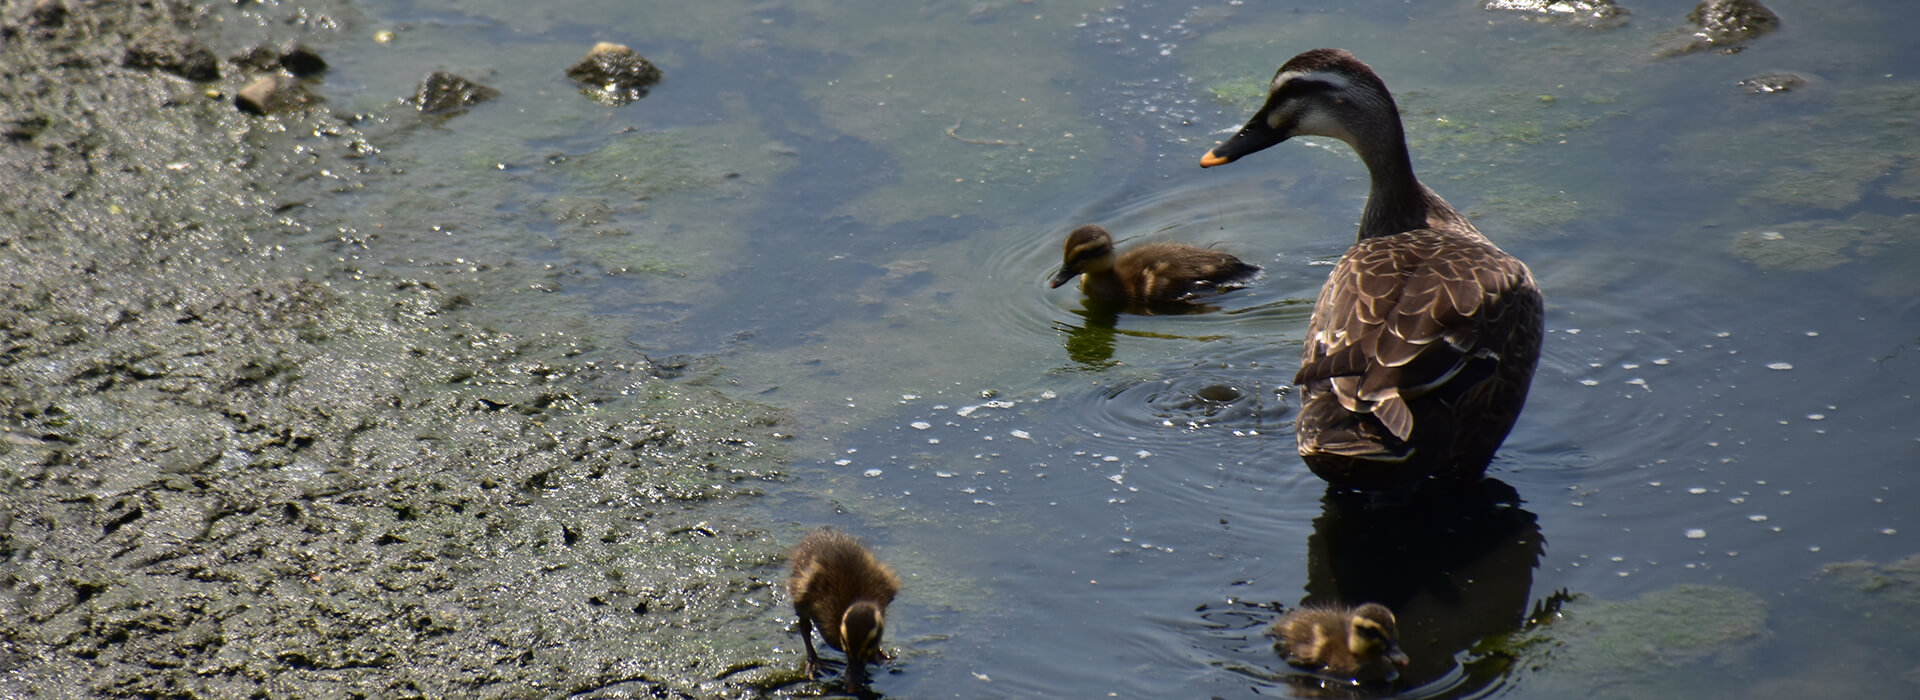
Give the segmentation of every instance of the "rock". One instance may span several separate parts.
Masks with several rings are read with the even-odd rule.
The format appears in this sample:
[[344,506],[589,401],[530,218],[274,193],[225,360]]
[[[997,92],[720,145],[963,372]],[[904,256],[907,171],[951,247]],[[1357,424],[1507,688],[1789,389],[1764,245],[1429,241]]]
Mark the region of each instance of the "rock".
[[421,112],[430,113],[452,112],[465,109],[498,96],[500,91],[445,71],[435,71],[424,78],[416,92],[413,101]]
[[24,116],[12,115],[4,119],[0,119],[0,136],[10,143],[19,143],[30,142],[51,124],[51,120],[42,116]]
[[311,95],[305,91],[297,79],[282,75],[273,74],[260,77],[237,92],[234,98],[236,106],[243,111],[258,115],[266,115],[286,111],[311,102]]
[[1596,29],[1611,29],[1623,25],[1628,12],[1614,4],[1613,0],[1482,0],[1481,8],[1488,11],[1516,13],[1535,21],[1576,25]]
[[283,69],[294,76],[305,78],[325,71],[328,65],[318,53],[301,43],[294,42],[281,49],[274,49],[264,45],[257,45],[234,54],[227,59],[235,65],[259,71]]
[[196,82],[210,82],[220,78],[218,61],[210,49],[192,38],[164,34],[156,30],[138,37],[127,47],[122,60],[122,65],[133,68],[165,71]]
[[646,95],[650,87],[662,79],[662,73],[658,67],[627,46],[604,42],[595,45],[583,59],[566,70],[566,74],[572,79],[584,85],[583,93],[600,102],[615,106],[623,105]]
[[1751,94],[1764,94],[1783,93],[1799,88],[1807,82],[1803,77],[1790,73],[1767,73],[1740,81],[1736,83],[1747,92]]
[[1700,29],[1698,34],[1713,44],[1720,45],[1736,43],[1776,30],[1781,19],[1775,13],[1756,0],[1703,0],[1689,15],[1688,20]]
[[279,59],[278,53],[265,45],[257,45],[244,49],[229,56],[228,61],[239,67],[263,71],[274,69]]
[[309,77],[325,71],[329,66],[319,54],[303,44],[296,42],[289,45],[278,57],[277,63],[293,75],[299,77]]
[[1702,0],[1687,17],[1694,28],[1680,31],[1676,40],[1668,41],[1669,45],[1656,52],[1660,55],[1671,56],[1718,48],[1724,53],[1736,53],[1742,49],[1738,44],[1774,31],[1781,24],[1779,16],[1756,0]]
[[29,12],[27,16],[27,22],[34,27],[44,29],[56,29],[64,25],[69,14],[69,10],[61,0],[39,0]]

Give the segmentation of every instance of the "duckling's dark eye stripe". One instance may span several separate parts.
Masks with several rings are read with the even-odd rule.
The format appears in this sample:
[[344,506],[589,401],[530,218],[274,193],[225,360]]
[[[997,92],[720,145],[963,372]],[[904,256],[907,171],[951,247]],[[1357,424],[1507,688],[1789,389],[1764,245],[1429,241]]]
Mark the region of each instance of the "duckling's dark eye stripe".
[[1069,261],[1073,263],[1081,263],[1101,257],[1110,253],[1112,247],[1105,245],[1094,245],[1076,248],[1069,257]]

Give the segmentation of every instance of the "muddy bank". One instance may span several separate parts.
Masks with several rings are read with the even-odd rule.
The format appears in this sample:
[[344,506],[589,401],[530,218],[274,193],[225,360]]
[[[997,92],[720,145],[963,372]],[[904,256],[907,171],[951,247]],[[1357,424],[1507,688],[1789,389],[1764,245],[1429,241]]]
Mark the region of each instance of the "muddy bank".
[[[570,310],[504,316],[488,312],[507,272],[472,267],[343,275],[316,264],[297,247],[303,212],[326,213],[329,192],[353,190],[371,169],[340,168],[405,130],[370,137],[322,105],[269,119],[241,113],[227,96],[256,76],[224,58],[209,75],[202,49],[219,56],[248,43],[302,39],[317,46],[354,19],[345,5],[188,7],[105,1],[73,14],[15,4],[0,46],[0,192],[0,540],[0,695],[133,697],[683,696],[737,695],[792,680],[773,592],[780,546],[741,506],[778,474],[777,414],[664,382],[623,341],[620,323]],[[132,45],[182,48],[191,72],[144,47],[128,61]]]

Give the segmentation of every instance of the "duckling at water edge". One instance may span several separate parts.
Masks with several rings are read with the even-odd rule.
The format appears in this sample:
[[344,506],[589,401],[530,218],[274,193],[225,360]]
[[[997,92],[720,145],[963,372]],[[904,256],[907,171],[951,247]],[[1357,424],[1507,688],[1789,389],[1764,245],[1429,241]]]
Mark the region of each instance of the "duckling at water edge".
[[811,678],[818,673],[820,661],[812,641],[812,629],[817,623],[823,641],[831,648],[845,652],[847,659],[845,678],[847,691],[852,694],[865,679],[865,665],[888,658],[880,648],[884,630],[885,611],[900,588],[899,578],[864,546],[859,539],[825,526],[805,536],[793,550],[788,586],[807,651],[806,674]]

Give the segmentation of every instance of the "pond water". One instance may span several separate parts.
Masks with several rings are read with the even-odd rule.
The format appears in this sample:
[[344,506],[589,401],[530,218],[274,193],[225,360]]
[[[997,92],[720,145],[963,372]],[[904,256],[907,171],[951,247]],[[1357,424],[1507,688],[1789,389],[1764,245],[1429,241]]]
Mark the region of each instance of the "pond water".
[[[383,111],[428,69],[443,66],[503,89],[503,98],[425,128],[388,159],[407,163],[406,192],[349,193],[388,226],[331,236],[337,265],[496,265],[556,271],[512,314],[576,304],[639,329],[630,340],[653,358],[684,356],[681,379],[791,410],[799,464],[761,503],[788,531],[831,522],[866,537],[907,581],[888,621],[896,658],[873,690],[898,697],[1255,697],[1345,693],[1302,686],[1261,634],[1283,606],[1373,598],[1396,608],[1413,664],[1389,692],[1415,697],[1920,695],[1920,601],[1895,563],[1920,551],[1920,253],[1920,47],[1909,40],[1920,6],[1903,0],[1774,4],[1782,29],[1729,50],[1656,58],[1693,6],[1680,0],[1632,2],[1626,20],[1601,27],[1481,10],[1478,3],[767,2],[629,3],[365,2],[366,19],[330,50],[326,92],[335,105]],[[1533,269],[1548,302],[1546,347],[1527,409],[1480,491],[1407,514],[1368,514],[1330,496],[1294,455],[1292,378],[1311,304],[1331,264],[1352,241],[1367,174],[1343,144],[1301,138],[1226,167],[1201,171],[1198,157],[1250,116],[1272,71],[1294,53],[1319,46],[1347,47],[1374,66],[1399,98],[1421,177]],[[1127,239],[1211,243],[1267,268],[1257,285],[1219,297],[1208,314],[1143,316],[1091,312],[1073,288],[1046,289],[1067,230],[1092,221]],[[629,44],[664,67],[667,79],[639,102],[613,109],[578,97],[560,72],[596,40]],[[1754,95],[1739,82],[1778,72],[1805,80],[1787,92]],[[1907,595],[1862,598],[1861,573]]]

